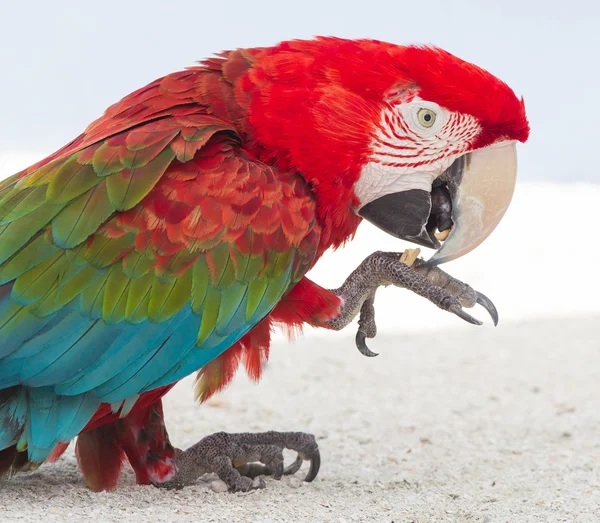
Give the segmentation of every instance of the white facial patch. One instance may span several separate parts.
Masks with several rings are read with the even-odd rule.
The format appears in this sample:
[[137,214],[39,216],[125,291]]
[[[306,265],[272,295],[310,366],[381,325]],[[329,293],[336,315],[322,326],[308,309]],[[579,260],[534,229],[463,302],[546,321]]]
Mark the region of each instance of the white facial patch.
[[441,175],[453,162],[456,158],[464,154],[481,129],[473,117],[449,111],[434,103],[422,100],[416,96],[407,101],[400,101],[389,104],[383,112],[372,143],[372,152],[370,161],[364,165],[359,179],[354,186],[354,191],[360,202],[359,208],[385,195],[409,190],[418,189],[430,192],[434,179]]
[[442,172],[434,171],[406,172],[401,172],[400,169],[382,165],[376,162],[369,162],[363,168],[359,179],[354,187],[355,193],[361,203],[361,207],[385,195],[415,189],[420,189],[430,193],[433,181]]

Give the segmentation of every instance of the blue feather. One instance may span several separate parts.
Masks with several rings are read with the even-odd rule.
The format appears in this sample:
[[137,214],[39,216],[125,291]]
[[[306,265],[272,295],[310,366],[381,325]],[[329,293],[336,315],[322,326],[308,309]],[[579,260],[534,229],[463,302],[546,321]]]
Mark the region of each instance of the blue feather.
[[2,423],[2,430],[0,430],[0,449],[6,448],[16,443],[22,432],[27,419],[28,405],[26,389],[23,387],[18,387],[15,392],[0,408],[0,419]]
[[65,342],[52,345],[34,358],[28,359],[21,372],[22,382],[28,386],[39,387],[46,385],[54,385],[64,381],[94,362],[100,355],[114,340],[120,332],[107,328],[99,319],[83,325],[69,336]]
[[28,450],[30,455],[37,449],[42,450],[54,447],[58,425],[59,411],[59,402],[58,398],[50,386],[41,388],[28,388],[29,400],[29,413],[31,437],[28,440]]
[[217,357],[250,330],[255,325],[246,325],[241,329],[233,333],[229,337],[223,338],[213,333],[206,341],[213,347],[209,349],[202,347],[193,347],[179,363],[171,368],[158,379],[144,388],[143,391],[152,390],[159,387],[170,384],[183,378],[202,367]]
[[5,448],[16,443],[18,450],[23,451],[27,449],[29,460],[39,462],[44,461],[60,441],[70,441],[85,427],[99,407],[100,402],[93,393],[78,396],[66,397],[57,395],[50,387],[31,388],[20,386],[12,397],[0,409],[0,417],[3,421],[3,429],[0,433],[0,447]]
[[[116,369],[111,365],[112,368],[117,371],[112,378],[94,389],[99,398],[105,402],[110,403],[122,400],[140,391],[140,388],[124,394],[112,392],[136,375],[169,340],[175,333],[179,332],[182,325],[189,316],[195,319],[190,307],[186,307],[173,316],[169,322],[169,328],[164,330],[150,344],[146,342],[144,345],[146,350],[142,353],[138,352],[136,358],[130,362],[127,366]],[[195,322],[197,334],[198,321]],[[181,332],[187,332],[187,329],[183,328]]]
[[247,291],[243,298],[233,313],[228,319],[227,323],[223,325],[219,322],[219,327],[214,330],[216,334],[222,337],[227,337],[242,330],[246,324],[246,318],[245,320],[247,301]]
[[4,358],[20,347],[25,341],[32,337],[53,319],[53,314],[42,318],[31,314],[28,307],[15,304],[6,297],[0,302],[0,338],[2,342],[0,346],[0,358]]
[[21,381],[20,375],[23,366],[27,360],[25,359],[14,359],[12,360],[4,359],[0,361],[0,388],[3,389],[16,385],[20,385]]
[[139,365],[139,369],[132,373],[126,369],[121,373],[116,375],[106,386],[108,387],[112,385],[113,389],[108,392],[104,392],[104,387],[97,388],[97,393],[104,402],[111,402],[138,393],[151,383],[162,376],[166,370],[181,353],[186,353],[194,346],[199,326],[199,318],[192,314],[190,309],[189,315],[162,344]]
[[89,319],[82,316],[78,313],[65,308],[56,313],[48,323],[33,336],[22,344],[19,348],[6,357],[7,360],[19,358],[28,358],[37,354],[46,349],[48,346],[62,342],[70,336],[74,330],[78,329],[85,324],[90,323]]
[[58,425],[56,435],[56,441],[69,441],[79,434],[94,415],[100,405],[100,401],[93,392],[74,396],[60,396],[60,411]]
[[[189,315],[189,309],[179,313],[168,322],[158,324],[146,323],[134,325],[124,324],[119,324],[123,331],[119,338],[98,358],[94,364],[84,369],[64,383],[58,385],[55,390],[62,394],[77,394],[93,390],[112,379],[136,360],[142,358],[156,348],[177,325],[184,315]],[[107,328],[117,328],[116,324]]]

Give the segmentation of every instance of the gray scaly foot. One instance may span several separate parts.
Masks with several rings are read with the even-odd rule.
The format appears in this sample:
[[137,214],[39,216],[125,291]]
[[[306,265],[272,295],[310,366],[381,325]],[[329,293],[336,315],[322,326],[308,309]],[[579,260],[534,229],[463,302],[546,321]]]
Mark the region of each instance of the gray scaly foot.
[[[300,432],[271,432],[261,433],[247,433],[231,434],[220,432],[206,437],[185,451],[178,450],[175,459],[176,471],[174,476],[156,486],[167,488],[180,488],[193,483],[204,473],[216,473],[227,485],[230,491],[246,491],[265,487],[265,482],[257,476],[269,475],[278,480],[284,475],[295,474],[300,468],[303,461],[310,461],[310,468],[304,480],[308,482],[314,480],[318,473],[320,465],[320,454],[314,435]],[[289,467],[284,468],[283,449],[295,450],[298,455],[296,459]]]
[[392,285],[405,288],[427,299],[440,308],[448,311],[473,325],[481,325],[481,322],[463,310],[479,304],[487,310],[496,326],[498,322],[498,313],[493,303],[484,295],[476,291],[466,284],[449,275],[437,267],[423,267],[420,259],[410,266],[400,261],[401,253],[379,252],[372,254],[363,261],[356,270],[351,273],[342,286],[331,291],[341,298],[343,303],[340,315],[326,324],[330,329],[339,330],[349,324],[360,311],[359,328],[356,338],[356,343],[360,352],[369,357],[378,355],[367,348],[366,339],[375,337],[377,331],[375,320],[374,300],[377,289],[382,286]]

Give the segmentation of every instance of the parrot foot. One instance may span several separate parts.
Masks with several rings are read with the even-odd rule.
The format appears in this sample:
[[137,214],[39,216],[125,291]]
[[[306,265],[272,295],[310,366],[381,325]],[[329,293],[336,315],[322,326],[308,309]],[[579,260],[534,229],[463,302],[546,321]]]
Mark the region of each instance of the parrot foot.
[[372,357],[378,355],[367,347],[366,339],[375,337],[377,332],[375,317],[374,300],[377,289],[381,286],[393,285],[406,288],[427,299],[442,309],[451,312],[471,324],[481,325],[481,322],[463,310],[479,304],[489,313],[496,326],[498,322],[498,313],[492,301],[481,293],[446,273],[436,266],[432,267],[423,266],[423,260],[419,259],[411,266],[400,261],[401,253],[379,252],[372,254],[363,261],[356,270],[352,272],[341,287],[332,291],[343,300],[343,305],[339,316],[328,322],[327,326],[335,330],[339,330],[347,325],[360,312],[359,327],[356,337],[356,344],[359,351],[366,356]]
[[[243,492],[266,487],[265,481],[257,476],[269,475],[278,480],[284,475],[294,475],[300,468],[303,461],[310,461],[310,468],[304,480],[308,482],[313,481],[317,475],[320,467],[320,454],[314,435],[300,432],[277,432],[271,431],[262,433],[247,433],[231,434],[220,432],[206,437],[185,451],[178,450],[175,457],[175,474],[166,481],[154,484],[159,487],[180,489],[193,483],[204,473],[216,473],[227,485],[232,492]],[[283,449],[295,450],[298,454],[296,459],[289,467],[284,467]]]

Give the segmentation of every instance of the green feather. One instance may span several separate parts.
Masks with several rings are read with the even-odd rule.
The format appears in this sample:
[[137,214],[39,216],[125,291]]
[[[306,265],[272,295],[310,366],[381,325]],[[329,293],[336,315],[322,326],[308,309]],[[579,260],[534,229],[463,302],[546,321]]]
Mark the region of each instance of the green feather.
[[54,244],[49,242],[46,234],[42,233],[33,239],[25,246],[8,260],[0,266],[0,284],[8,282],[17,278],[39,264],[43,262],[59,250]]
[[104,293],[104,296],[102,308],[102,316],[105,321],[110,322],[111,316],[115,308],[121,299],[123,300],[123,315],[125,312],[126,295],[126,290],[130,281],[124,273],[119,265],[115,265],[111,267]]
[[58,287],[55,292],[49,294],[43,301],[36,303],[32,310],[39,316],[45,316],[56,312],[61,308],[65,306],[82,294],[84,290],[91,286],[104,274],[105,270],[96,268],[91,266],[86,266],[77,271],[70,277],[66,278]]
[[8,224],[0,226],[0,264],[5,261],[19,250],[41,229],[46,225],[63,209],[64,205],[58,205],[46,204],[23,217]]
[[123,270],[129,278],[136,279],[141,277],[149,272],[156,260],[150,257],[146,251],[138,251],[132,250],[123,259]]
[[192,269],[193,278],[191,294],[191,299],[192,309],[195,314],[200,315],[203,313],[204,308],[204,304],[210,281],[210,275],[208,266],[205,258],[200,258],[194,265]]
[[115,210],[109,199],[105,181],[103,181],[82,195],[62,210],[52,222],[52,227],[54,239],[59,246],[67,248],[73,247],[85,240],[92,234],[96,232],[99,226],[106,221]]
[[201,323],[196,342],[199,347],[213,332],[218,318],[221,299],[221,292],[213,287],[209,287],[202,312],[202,316]]
[[138,169],[129,170],[125,170],[120,173],[116,173],[107,178],[108,195],[115,208],[120,211],[130,209],[139,203],[150,191],[156,184],[170,164],[175,155],[170,149],[165,149],[154,159],[146,165]]
[[157,268],[157,275],[158,273],[162,281],[170,281],[191,267],[194,262],[200,257],[199,253],[187,249],[183,249],[172,257],[168,265],[164,268]]
[[119,154],[121,147],[114,147],[105,142],[104,144],[99,147],[95,152],[92,159],[92,166],[97,176],[104,177],[120,171],[123,169]]
[[82,165],[78,163],[76,157],[64,164],[57,170],[48,186],[47,199],[59,203],[67,203],[80,196],[97,185],[99,181],[92,167],[88,165]]
[[125,315],[128,321],[132,323],[138,323],[144,320],[148,319],[148,311],[151,291],[155,276],[152,272],[132,281],[129,287]]
[[128,292],[131,285],[131,280],[127,280],[127,285],[123,292],[116,303],[109,316],[105,317],[105,322],[114,324],[119,323],[126,318],[126,310],[129,292]]
[[101,317],[104,293],[106,284],[108,279],[109,272],[107,271],[98,280],[88,287],[81,293],[80,306],[81,313],[85,316],[91,318],[97,318]]
[[[221,285],[221,282],[224,278],[225,273],[230,263],[231,265],[229,244],[225,242],[221,242],[212,249],[206,253],[206,257],[208,264],[211,269],[212,283],[216,286]],[[227,283],[231,283],[230,277],[226,277]],[[234,267],[229,267],[232,272]]]
[[281,298],[285,291],[290,285],[290,279],[291,265],[287,270],[273,280],[270,281],[269,285],[266,290],[264,297],[264,302],[274,304],[278,302]]
[[87,247],[85,253],[85,260],[97,267],[106,267],[114,263],[118,260],[122,258],[124,253],[132,249],[135,244],[135,233],[129,233],[117,238],[110,238],[101,234],[94,235],[93,240]]
[[16,173],[2,180],[0,180],[0,193],[1,193],[8,189],[16,186],[16,185],[19,181],[19,177],[21,173]]
[[148,311],[149,319],[154,322],[161,322],[167,320],[182,309],[189,301],[192,285],[192,270],[188,270],[177,279],[169,283],[163,283],[156,279],[152,287]]
[[218,283],[218,286],[222,288],[228,288],[236,282],[235,267],[233,260],[230,256],[227,260],[226,266]]
[[275,278],[281,275],[289,266],[290,261],[295,254],[295,250],[291,249],[286,252],[281,253],[274,251],[269,251],[264,270],[261,275],[268,278]]
[[46,185],[39,187],[29,187],[19,190],[13,190],[4,197],[0,203],[0,224],[4,224],[9,223],[27,214],[43,205],[46,201]]
[[35,302],[45,296],[51,288],[57,288],[63,273],[68,270],[69,262],[64,251],[57,251],[56,253],[38,265],[18,277],[12,290],[12,296],[15,301],[22,304],[27,304]]
[[248,290],[246,285],[237,282],[226,289],[222,290],[219,312],[215,327],[218,334],[222,330],[226,329],[229,323],[241,305]]
[[295,249],[290,249],[285,252],[279,254],[275,263],[273,270],[273,274],[276,276],[287,272],[290,266],[293,262],[296,253]]
[[246,321],[250,322],[253,318],[264,296],[266,290],[270,282],[265,278],[258,278],[249,282],[248,288],[246,308]]
[[21,178],[17,183],[15,187],[19,189],[24,187],[28,187],[46,185],[51,181],[56,169],[66,160],[64,159],[57,159]]

